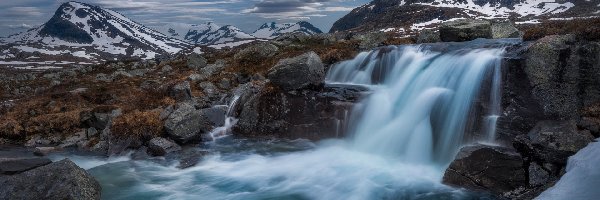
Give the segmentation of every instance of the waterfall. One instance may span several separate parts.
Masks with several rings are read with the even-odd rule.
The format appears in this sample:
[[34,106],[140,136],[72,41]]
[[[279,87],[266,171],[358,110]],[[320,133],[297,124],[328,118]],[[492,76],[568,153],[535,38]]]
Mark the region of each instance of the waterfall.
[[240,96],[238,95],[234,95],[230,101],[231,102],[227,105],[227,110],[225,116],[225,120],[223,126],[214,129],[208,134],[212,137],[213,141],[216,139],[229,135],[232,127],[237,123],[238,119],[237,119],[233,116],[234,108]]
[[491,128],[483,128],[487,133],[486,139],[493,138],[495,122],[500,111],[500,63],[504,51],[503,47],[489,48],[458,48],[442,51],[430,46],[417,46],[386,47],[369,52],[360,53],[355,59],[340,63],[330,68],[326,79],[327,83],[344,84],[356,84],[369,86],[374,92],[360,103],[361,112],[356,116],[357,122],[351,130],[353,148],[358,150],[388,157],[393,157],[410,163],[433,164],[448,164],[463,143],[469,117],[483,85],[486,75],[493,74],[490,96],[489,123]]

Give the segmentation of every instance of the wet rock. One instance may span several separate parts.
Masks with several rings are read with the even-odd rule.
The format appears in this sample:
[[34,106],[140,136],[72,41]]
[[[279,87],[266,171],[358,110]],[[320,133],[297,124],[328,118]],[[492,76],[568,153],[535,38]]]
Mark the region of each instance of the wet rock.
[[205,151],[187,150],[182,153],[179,163],[178,168],[183,169],[195,166],[198,162],[200,162],[203,157],[209,154],[207,153],[209,152]]
[[208,119],[209,123],[214,127],[224,126],[224,123],[227,111],[227,106],[214,106],[212,107],[199,110],[202,114],[204,116]]
[[95,111],[85,111],[81,113],[80,114],[80,122],[83,127],[93,127],[98,130],[104,130],[108,125],[111,119],[111,116],[113,111],[103,110],[99,110]]
[[88,139],[89,139],[93,137],[98,134],[98,132],[96,128],[93,127],[89,127],[91,128],[86,129],[86,135]]
[[197,70],[206,67],[207,63],[207,60],[199,54],[195,53],[191,53],[187,58],[187,66],[192,69]]
[[318,55],[313,52],[309,52],[302,55],[292,58],[280,60],[274,67],[270,69],[267,75],[268,79],[274,84],[287,91],[301,89],[311,85],[316,86],[322,84],[324,80],[324,67]]
[[42,166],[46,165],[52,162],[52,161],[46,158],[0,158],[0,174],[3,175],[11,175],[20,173]]
[[83,200],[94,199],[100,199],[101,191],[100,185],[92,176],[69,160],[65,159],[57,162],[52,163],[18,174],[10,176],[0,176],[0,199],[79,199]]
[[492,38],[496,39],[503,38],[520,38],[523,34],[514,26],[512,22],[506,21],[508,22],[496,22],[491,25]]
[[274,55],[279,51],[279,48],[269,42],[261,42],[247,47],[240,51],[234,55],[234,59],[239,60],[248,60],[261,59],[273,56]]
[[205,116],[190,103],[179,103],[175,109],[167,118],[164,125],[168,136],[179,143],[184,143],[197,142],[201,140],[201,134],[209,132],[213,128],[210,124],[208,118]]
[[223,78],[219,83],[219,87],[225,90],[226,90],[230,89],[232,84],[231,85],[231,80],[226,78]]
[[34,150],[34,155],[39,156],[45,156],[49,154],[54,152],[58,152],[64,150],[60,147],[36,147]]
[[174,142],[168,139],[159,137],[158,137],[151,139],[148,143],[148,152],[153,156],[163,156],[167,154],[168,153],[179,151],[181,150],[181,147]]
[[440,33],[436,30],[427,29],[420,31],[417,39],[417,43],[432,43],[441,42]]
[[446,171],[443,178],[443,183],[454,186],[475,190],[490,191],[496,194],[500,194],[514,190],[521,187],[526,187],[528,184],[525,171],[523,167],[523,160],[519,154],[513,150],[507,148],[492,146],[477,145],[473,146],[468,146],[461,149],[456,158],[450,165]]
[[441,41],[448,42],[460,42],[473,40],[479,38],[486,38],[491,39],[492,37],[491,23],[487,21],[482,20],[468,19],[461,19],[453,21],[444,23],[440,26],[440,35]]
[[532,186],[540,186],[546,184],[550,182],[552,178],[551,173],[545,169],[541,166],[535,163],[531,163],[529,166],[528,170],[529,178],[529,184]]
[[517,136],[514,142],[514,146],[526,157],[528,157],[532,160],[542,163],[549,163],[561,166],[565,166],[569,156],[573,155],[578,151],[583,148],[595,138],[587,131],[579,131],[574,121],[570,120],[568,121],[541,121],[526,135]]
[[190,84],[188,81],[186,81],[176,84],[169,89],[168,92],[169,96],[176,100],[177,101],[187,101],[192,99],[191,89]]

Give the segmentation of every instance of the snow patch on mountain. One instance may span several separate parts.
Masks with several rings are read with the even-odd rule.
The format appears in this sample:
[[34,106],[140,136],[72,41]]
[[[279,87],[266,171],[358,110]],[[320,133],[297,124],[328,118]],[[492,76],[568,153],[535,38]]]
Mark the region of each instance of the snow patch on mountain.
[[[555,14],[564,12],[575,6],[573,3],[569,2],[560,3],[555,0],[529,0],[518,3],[512,9],[508,7],[503,7],[500,3],[496,4],[490,4],[489,2],[483,5],[479,5],[473,0],[457,1],[439,0],[435,0],[430,3],[416,3],[420,5],[426,5],[435,7],[452,8],[460,8],[480,13],[489,18],[504,18],[508,17],[512,14],[515,13],[521,16],[526,16],[530,15],[539,16],[545,14]],[[472,17],[477,17],[477,15],[469,14]]]

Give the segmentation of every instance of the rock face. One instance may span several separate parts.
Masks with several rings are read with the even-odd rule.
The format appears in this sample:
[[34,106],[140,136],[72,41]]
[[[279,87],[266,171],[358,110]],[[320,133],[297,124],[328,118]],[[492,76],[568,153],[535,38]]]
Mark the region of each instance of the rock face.
[[350,115],[350,111],[353,105],[361,96],[360,89],[352,88],[322,88],[319,90],[304,90],[291,92],[275,91],[268,91],[265,87],[253,94],[240,97],[240,104],[237,111],[239,120],[234,128],[234,134],[245,136],[292,138],[321,139],[328,138],[342,137]]
[[159,137],[158,137],[151,139],[148,143],[148,151],[151,155],[156,156],[163,156],[167,154],[167,153],[179,151],[181,150],[181,147],[174,142],[168,139]]
[[520,187],[527,186],[526,172],[523,168],[523,160],[519,154],[513,150],[506,148],[489,146],[477,145],[475,146],[469,146],[462,148],[454,161],[450,165],[446,171],[443,178],[443,182],[450,185],[462,187],[469,189],[488,191],[498,194],[511,191]]
[[314,86],[322,84],[324,80],[324,67],[318,55],[313,52],[309,52],[296,57],[281,60],[272,68],[268,71],[267,77],[274,85],[278,86],[282,89],[287,91],[301,89],[312,85]]
[[440,26],[440,37],[442,41],[447,42],[460,42],[473,40],[479,38],[492,38],[492,34],[491,23],[487,21],[479,20],[464,19],[460,19],[455,21],[444,23]]
[[203,115],[201,111],[197,110],[192,104],[188,103],[179,103],[177,107],[167,118],[164,126],[168,136],[179,143],[184,143],[195,142],[200,141],[203,133],[209,132],[212,128],[207,117]]
[[84,170],[80,168],[68,159],[63,160],[27,171],[20,174],[9,176],[0,176],[0,199],[79,199],[83,200],[94,199],[100,199],[101,193],[101,188],[99,183],[95,180]]

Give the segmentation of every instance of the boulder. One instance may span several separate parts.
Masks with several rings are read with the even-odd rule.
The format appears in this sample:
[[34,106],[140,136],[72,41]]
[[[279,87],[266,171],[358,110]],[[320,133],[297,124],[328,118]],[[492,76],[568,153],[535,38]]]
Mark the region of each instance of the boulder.
[[492,37],[491,23],[487,21],[482,20],[468,19],[460,19],[454,21],[442,23],[439,29],[440,29],[440,35],[441,41],[446,42],[460,42],[473,40],[479,38],[486,38],[491,39]]
[[187,81],[183,81],[172,86],[168,89],[168,93],[170,97],[171,97],[177,101],[188,101],[192,99],[191,88],[190,83]]
[[205,108],[200,110],[201,114],[207,118],[209,123],[214,127],[218,127],[223,126],[225,121],[227,110],[227,106],[212,106],[214,107]]
[[33,169],[39,167],[46,165],[52,162],[52,161],[46,158],[34,158],[36,157],[28,158],[24,158],[20,157],[22,158],[0,158],[0,174],[3,175],[11,175],[16,174]]
[[10,176],[0,176],[0,199],[79,199],[83,200],[96,199],[100,199],[101,193],[101,188],[99,183],[83,169],[79,167],[69,160],[65,159],[60,161],[49,164],[18,174]]
[[512,22],[506,21],[508,22],[496,22],[491,25],[492,38],[496,39],[503,38],[520,38],[523,34],[516,28]]
[[378,31],[372,31],[374,32],[369,32],[355,35],[351,38],[360,42],[359,45],[359,49],[362,50],[369,50],[383,45],[383,43],[387,40],[387,36],[386,33]]
[[148,143],[148,151],[151,155],[156,156],[163,156],[167,154],[168,153],[179,151],[181,150],[181,147],[174,142],[168,139],[159,137],[158,137],[151,139]]
[[417,39],[417,43],[432,43],[441,42],[440,33],[436,30],[427,29],[420,31]]
[[462,187],[473,190],[488,191],[496,194],[500,194],[514,190],[518,188],[527,186],[528,184],[526,173],[523,167],[523,160],[520,155],[511,149],[495,146],[476,145],[463,147],[458,154],[455,159],[450,165],[443,176],[443,183],[454,186]]
[[192,69],[197,70],[206,67],[207,63],[207,60],[199,54],[195,53],[193,53],[188,56],[187,57],[187,66]]
[[272,68],[268,71],[267,77],[274,85],[278,86],[282,89],[287,91],[301,89],[312,85],[315,86],[322,84],[324,80],[325,73],[323,64],[317,54],[313,52],[309,52],[296,57],[281,60]]
[[541,121],[526,135],[521,135],[516,138],[513,145],[525,156],[536,162],[553,164],[559,166],[565,166],[567,161],[568,157],[573,155],[578,151],[588,145],[595,138],[587,131],[580,131],[577,126],[575,120],[570,120],[566,121]]
[[36,147],[34,150],[34,155],[39,156],[45,156],[51,153],[55,152],[59,152],[63,150],[62,148],[58,147]]
[[164,126],[168,136],[172,139],[179,143],[184,143],[197,142],[201,140],[203,133],[207,133],[213,129],[210,123],[210,120],[192,105],[189,103],[180,103],[167,118]]
[[261,42],[247,47],[243,49],[234,55],[234,59],[239,60],[247,60],[262,59],[273,56],[274,55],[279,51],[278,47],[269,42]]

